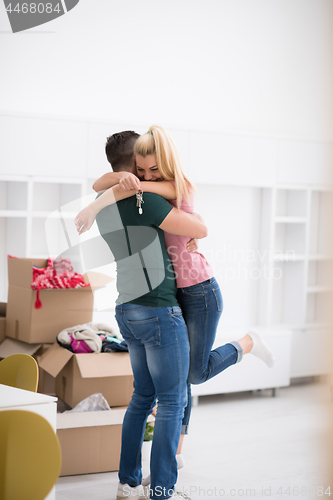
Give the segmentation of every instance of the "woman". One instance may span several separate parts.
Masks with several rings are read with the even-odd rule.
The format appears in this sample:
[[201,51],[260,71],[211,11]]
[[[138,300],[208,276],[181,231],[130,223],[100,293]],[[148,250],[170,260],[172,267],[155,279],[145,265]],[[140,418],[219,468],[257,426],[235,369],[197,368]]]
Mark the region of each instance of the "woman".
[[[190,366],[188,380],[188,404],[185,409],[182,428],[182,433],[177,453],[178,469],[184,465],[181,452],[184,435],[187,434],[191,408],[191,400],[190,383],[197,384],[205,382],[235,363],[240,362],[244,354],[250,353],[260,358],[271,368],[274,364],[274,356],[258,333],[252,330],[239,340],[228,343],[212,350],[218,323],[224,306],[219,286],[213,275],[212,269],[202,254],[198,252],[196,242],[188,237],[173,235],[165,232],[165,244],[176,275],[178,292],[177,299],[182,309],[184,318],[187,326],[190,345]],[[184,174],[177,151],[172,139],[162,127],[152,125],[147,133],[139,137],[134,146],[134,154],[136,175],[128,172],[107,174],[94,183],[94,189],[99,190],[109,188],[101,196],[80,212],[76,218],[76,224],[80,235],[91,227],[98,212],[107,205],[134,195],[138,197],[138,210],[144,210],[144,192],[153,192],[165,198],[174,206],[189,213],[193,212],[194,187]],[[149,484],[149,477],[144,480],[143,484]]]

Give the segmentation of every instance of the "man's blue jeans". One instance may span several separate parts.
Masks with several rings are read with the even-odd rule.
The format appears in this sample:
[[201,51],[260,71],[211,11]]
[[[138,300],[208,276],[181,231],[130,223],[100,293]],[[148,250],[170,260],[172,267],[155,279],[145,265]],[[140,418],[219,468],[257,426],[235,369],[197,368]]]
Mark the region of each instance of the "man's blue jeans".
[[163,499],[171,497],[177,478],[177,468],[176,455],[184,411],[187,401],[187,379],[189,367],[189,345],[187,331],[180,306],[155,308],[131,304],[118,304],[116,308],[116,318],[121,333],[128,345],[134,379],[134,392],[123,422],[122,445],[119,473],[120,483],[136,486],[142,482],[141,461],[141,449],[147,419],[158,398],[158,406],[155,422],[150,464],[151,482],[150,498]]

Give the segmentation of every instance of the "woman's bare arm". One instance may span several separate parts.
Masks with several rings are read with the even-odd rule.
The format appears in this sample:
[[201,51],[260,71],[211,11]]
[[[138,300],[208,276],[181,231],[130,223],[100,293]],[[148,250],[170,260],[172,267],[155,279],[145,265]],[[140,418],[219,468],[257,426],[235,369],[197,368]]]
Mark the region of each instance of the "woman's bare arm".
[[162,230],[172,234],[178,235],[185,236],[192,238],[200,239],[206,237],[208,233],[207,228],[203,221],[203,218],[198,214],[194,213],[190,214],[176,208],[173,208],[165,218],[160,226],[159,226]]
[[[80,234],[90,229],[97,215],[102,209],[119,201],[132,196],[136,194],[137,190],[133,189],[129,190],[123,190],[118,183],[107,190],[97,198],[89,205],[79,212],[75,219],[75,223]],[[175,195],[176,195],[174,186],[169,181],[163,181],[159,182],[142,182],[141,184],[146,192],[149,192],[157,194],[167,199],[175,199]]]
[[106,190],[119,183],[121,176],[124,172],[108,172],[95,181],[92,187],[96,192],[98,192]]
[[150,182],[152,181],[141,181],[141,185],[143,192],[155,193],[168,200],[175,200],[176,198],[176,190],[172,183],[168,181]]

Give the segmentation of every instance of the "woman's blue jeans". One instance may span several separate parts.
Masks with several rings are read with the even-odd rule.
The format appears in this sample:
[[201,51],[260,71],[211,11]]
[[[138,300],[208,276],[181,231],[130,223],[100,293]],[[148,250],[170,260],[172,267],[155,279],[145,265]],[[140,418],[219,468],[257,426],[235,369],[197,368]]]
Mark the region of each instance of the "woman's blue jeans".
[[185,288],[178,288],[177,295],[177,299],[181,307],[188,331],[190,346],[190,366],[188,380],[188,404],[185,410],[182,425],[182,433],[187,435],[191,409],[191,391],[190,384],[200,384],[208,380],[242,359],[243,353],[242,349],[238,342],[231,342],[212,350],[216,335],[217,326],[223,310],[223,302],[221,292],[218,284],[214,277],[201,283]]
[[136,486],[142,482],[141,461],[141,450],[147,418],[158,400],[158,406],[155,422],[150,464],[151,482],[150,499],[164,499],[171,497],[177,478],[177,468],[176,455],[184,411],[187,401],[187,379],[189,367],[189,344],[186,326],[179,306],[155,308],[131,304],[118,304],[116,308],[116,318],[120,331],[128,346],[134,378],[134,392],[123,421],[122,444],[119,473],[120,483]]

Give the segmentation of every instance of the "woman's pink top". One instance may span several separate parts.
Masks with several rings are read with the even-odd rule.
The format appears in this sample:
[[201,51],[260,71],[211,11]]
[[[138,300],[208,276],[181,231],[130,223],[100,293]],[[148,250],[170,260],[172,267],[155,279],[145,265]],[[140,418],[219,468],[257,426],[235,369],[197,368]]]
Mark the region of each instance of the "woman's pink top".
[[[174,269],[178,288],[182,288],[194,285],[202,282],[213,277],[213,272],[211,267],[203,255],[198,252],[188,252],[186,249],[186,245],[190,238],[188,237],[175,235],[165,232],[164,231],[166,248]],[[184,198],[179,209],[189,213],[193,213],[194,203],[193,191],[190,194],[190,203]],[[172,206],[177,207],[177,200],[168,200]]]

